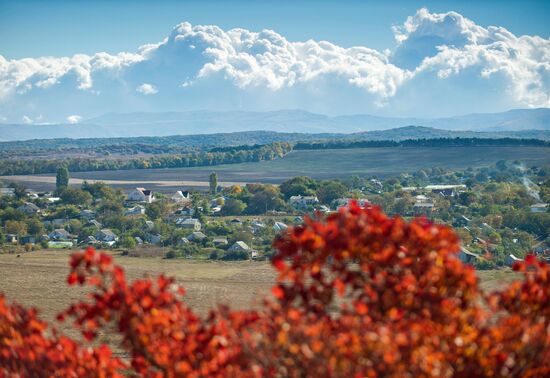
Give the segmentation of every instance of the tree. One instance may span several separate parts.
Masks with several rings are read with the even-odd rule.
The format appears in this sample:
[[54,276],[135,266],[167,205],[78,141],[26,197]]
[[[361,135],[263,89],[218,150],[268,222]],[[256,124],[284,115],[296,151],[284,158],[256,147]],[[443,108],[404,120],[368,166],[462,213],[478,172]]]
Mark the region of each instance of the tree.
[[247,185],[247,187],[251,187],[253,191],[253,195],[251,196],[249,200],[247,209],[247,213],[254,214],[263,214],[270,210],[276,210],[284,206],[284,202],[281,197],[280,192],[278,188],[272,185],[259,185],[255,186]]
[[237,199],[229,198],[225,203],[221,209],[221,215],[238,215],[242,213],[245,209],[247,205],[243,202]]
[[61,201],[66,204],[81,205],[89,205],[92,201],[92,195],[87,191],[80,189],[74,188],[70,188],[66,187],[68,188],[63,189],[60,195]]
[[347,193],[347,189],[345,185],[338,181],[330,181],[322,183],[317,191],[317,196],[320,202],[324,204],[329,205],[335,200],[343,197]]
[[121,237],[118,243],[121,248],[130,249],[134,249],[136,246],[136,242],[134,238],[128,235],[125,235]]
[[8,220],[5,224],[5,230],[7,234],[25,235],[27,232],[27,226],[25,222],[21,221],[12,220]]
[[400,218],[389,218],[377,208],[362,209],[354,204],[334,214],[289,230],[274,242],[277,251],[271,260],[278,276],[270,294],[256,309],[234,311],[225,305],[212,309],[207,317],[200,317],[188,307],[183,299],[185,292],[174,280],[163,275],[129,282],[123,269],[113,263],[112,256],[89,249],[71,256],[68,285],[86,285],[94,292],[87,300],[73,304],[57,318],[74,322],[88,341],[96,341],[98,333],[108,330],[119,333],[120,345],[127,358],[114,357],[107,346],[90,347],[96,343],[82,344],[49,329],[48,324],[38,319],[35,311],[10,303],[0,294],[0,375],[7,376],[87,376],[121,377],[131,375],[150,377],[202,376],[231,377],[291,376],[302,377],[548,377],[550,373],[550,267],[530,254],[513,268],[523,277],[493,293],[484,293],[473,268],[458,260],[459,240],[450,228],[421,219],[407,222]]
[[69,181],[69,171],[67,167],[65,166],[61,166],[57,169],[56,180],[56,190],[60,193],[66,188],[68,187]]
[[209,177],[209,185],[210,191],[212,194],[216,194],[217,190],[218,182],[217,173],[213,172],[212,172]]
[[27,231],[30,235],[34,236],[38,236],[44,234],[44,231],[45,232],[43,223],[38,219],[34,218],[32,218],[27,221]]
[[287,201],[291,196],[296,196],[301,195],[303,196],[314,195],[318,185],[316,181],[308,177],[304,176],[297,176],[281,183],[279,188],[281,192]]

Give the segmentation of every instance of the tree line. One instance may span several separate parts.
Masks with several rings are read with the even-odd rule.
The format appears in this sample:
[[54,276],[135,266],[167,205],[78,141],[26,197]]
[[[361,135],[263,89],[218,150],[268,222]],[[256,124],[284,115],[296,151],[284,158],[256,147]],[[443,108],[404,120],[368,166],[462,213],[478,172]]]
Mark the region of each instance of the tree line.
[[171,154],[148,157],[138,157],[126,159],[119,159],[107,158],[101,159],[85,158],[19,160],[0,160],[0,175],[56,173],[59,166],[65,166],[72,172],[114,170],[146,169],[157,168],[175,168],[205,166],[251,162],[256,162],[264,160],[271,160],[283,156],[292,150],[292,145],[287,142],[276,142],[266,145],[259,145],[253,149],[239,149],[235,148],[228,151],[213,151],[193,152],[182,154]]
[[460,138],[441,138],[419,139],[410,139],[398,141],[392,140],[349,141],[345,140],[332,140],[317,142],[299,142],[294,145],[294,150],[312,150],[335,149],[365,148],[380,147],[472,147],[495,146],[531,146],[550,147],[550,142],[538,139],[494,138],[496,139],[484,138]]

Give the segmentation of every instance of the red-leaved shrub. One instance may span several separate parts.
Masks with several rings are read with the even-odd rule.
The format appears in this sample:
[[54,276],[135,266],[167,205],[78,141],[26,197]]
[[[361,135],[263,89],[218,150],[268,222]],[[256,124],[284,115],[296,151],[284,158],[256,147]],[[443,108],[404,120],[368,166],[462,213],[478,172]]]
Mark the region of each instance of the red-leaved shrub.
[[458,260],[459,240],[450,228],[419,218],[408,223],[399,218],[389,218],[377,208],[362,209],[353,204],[322,220],[307,220],[305,225],[293,228],[275,241],[277,253],[272,262],[279,275],[270,298],[266,298],[259,310],[235,311],[223,306],[214,309],[205,317],[199,317],[184,302],[184,292],[171,278],[141,279],[128,284],[123,269],[113,264],[110,256],[90,249],[73,255],[67,283],[93,286],[91,300],[76,303],[59,315],[59,319],[71,318],[87,339],[93,340],[101,328],[121,335],[121,347],[128,352],[129,359],[114,358],[107,346],[89,348],[58,334],[36,318],[36,311],[9,304],[0,295],[0,377],[74,376],[94,376],[200,377],[204,376],[379,377],[550,377],[550,267],[531,256],[513,268],[525,277],[496,293],[486,294],[481,290],[474,269]]

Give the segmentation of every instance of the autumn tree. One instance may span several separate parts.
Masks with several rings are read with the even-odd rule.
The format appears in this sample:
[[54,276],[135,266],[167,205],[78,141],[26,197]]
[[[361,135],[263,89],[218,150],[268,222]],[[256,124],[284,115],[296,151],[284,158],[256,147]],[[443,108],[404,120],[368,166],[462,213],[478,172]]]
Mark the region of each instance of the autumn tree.
[[462,263],[457,256],[461,244],[452,229],[421,218],[407,222],[398,217],[388,217],[377,208],[362,208],[354,204],[322,219],[307,219],[303,225],[292,228],[275,240],[276,251],[272,263],[278,275],[270,297],[265,298],[261,306],[253,310],[235,311],[225,306],[217,306],[204,317],[199,317],[184,303],[185,290],[163,275],[128,282],[122,268],[113,264],[112,256],[90,250],[72,255],[68,284],[87,286],[94,291],[88,299],[72,305],[58,316],[59,320],[71,320],[87,340],[95,340],[101,330],[119,333],[120,346],[128,357],[124,359],[114,357],[106,345],[91,348],[65,337],[38,319],[34,310],[27,310],[0,297],[0,376],[110,376],[135,375],[147,377],[538,377],[550,376],[550,267],[530,254],[513,268],[523,277],[494,293],[483,292],[473,268]]

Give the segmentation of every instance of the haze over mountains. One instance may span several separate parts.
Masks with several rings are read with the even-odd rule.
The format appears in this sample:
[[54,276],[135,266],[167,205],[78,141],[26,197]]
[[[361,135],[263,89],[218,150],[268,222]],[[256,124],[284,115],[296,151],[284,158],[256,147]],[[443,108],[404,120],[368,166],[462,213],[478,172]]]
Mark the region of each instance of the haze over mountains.
[[[237,132],[258,130],[299,133],[355,133],[378,130],[385,130],[410,126],[420,126],[451,131],[506,132],[502,135],[522,136],[537,135],[526,130],[550,130],[550,108],[540,108],[538,109],[520,109],[499,113],[477,114],[435,119],[382,117],[363,114],[357,115],[331,117],[300,110],[286,110],[267,112],[230,111],[226,112],[212,111],[168,112],[150,113],[112,113],[85,120],[77,124],[0,124],[0,141],[26,140],[31,139],[124,137],[182,135]],[[457,136],[461,134],[449,133],[448,136]]]

